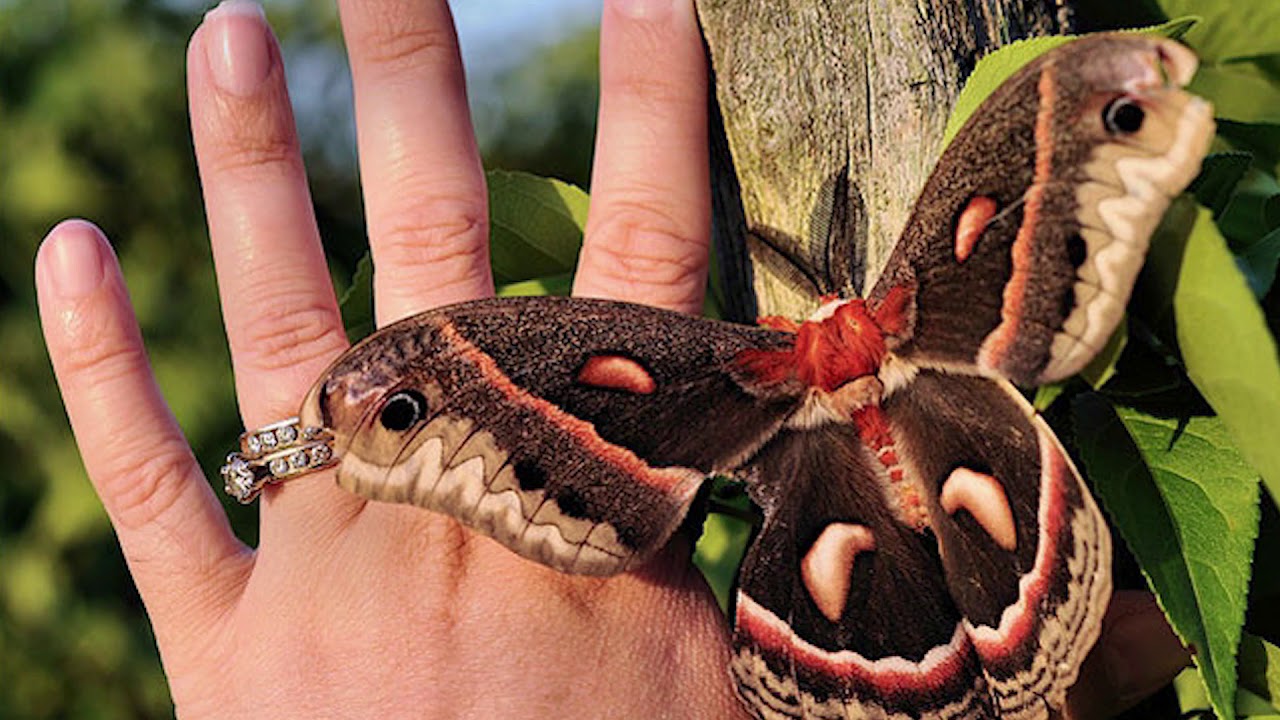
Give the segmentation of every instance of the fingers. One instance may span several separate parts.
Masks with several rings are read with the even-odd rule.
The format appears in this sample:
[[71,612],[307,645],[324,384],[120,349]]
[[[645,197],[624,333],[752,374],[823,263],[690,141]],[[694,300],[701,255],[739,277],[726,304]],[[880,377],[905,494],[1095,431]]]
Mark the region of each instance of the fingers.
[[1116,591],[1105,617],[1101,636],[1081,669],[1080,678],[1068,695],[1066,718],[1073,719],[1111,717],[1132,706],[1165,685],[1190,664],[1190,655],[1169,626],[1163,613],[1150,593],[1134,591]]
[[488,210],[484,178],[468,111],[462,67],[449,8],[444,0],[341,0],[340,7],[354,81],[359,150],[370,241],[376,269],[375,305],[380,325],[433,306],[488,296],[493,293],[488,256]]
[[705,283],[710,225],[709,178],[706,119],[708,98],[704,53],[691,0],[611,0],[605,4],[601,32],[601,96],[590,209],[585,242],[573,294],[637,301],[693,313],[700,311]]
[[87,472],[111,519],[134,579],[152,617],[162,645],[176,633],[198,631],[238,589],[250,556],[238,542],[155,384],[114,254],[96,228],[84,221],[67,221],[50,231],[37,257],[36,276],[43,330],[57,377]]
[[[232,353],[241,412],[247,426],[253,428],[296,414],[302,397],[321,372],[347,344],[318,235],[284,79],[279,50],[256,3],[235,0],[212,10],[193,37],[188,54],[188,76],[193,138],[201,178],[227,333]],[[329,482],[315,482],[308,479],[269,489],[281,499],[291,496],[305,500],[299,513],[309,514],[317,503],[358,503]]]

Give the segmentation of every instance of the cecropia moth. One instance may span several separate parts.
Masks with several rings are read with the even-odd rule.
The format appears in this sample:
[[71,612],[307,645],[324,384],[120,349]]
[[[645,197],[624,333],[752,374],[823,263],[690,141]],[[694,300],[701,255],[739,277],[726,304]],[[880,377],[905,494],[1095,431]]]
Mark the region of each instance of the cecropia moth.
[[880,278],[866,298],[832,299],[802,323],[775,319],[753,328],[629,304],[590,299],[518,298],[477,301],[434,310],[380,329],[336,361],[305,398],[301,421],[333,433],[341,486],[374,500],[413,504],[451,516],[531,559],[569,573],[610,574],[634,568],[661,548],[684,519],[709,473],[740,478],[765,518],[739,571],[732,674],[748,707],[761,718],[1043,718],[1061,705],[1098,633],[1111,590],[1109,529],[1059,440],[1016,389],[1072,376],[1098,352],[1121,319],[1150,237],[1169,201],[1194,178],[1214,131],[1210,105],[1182,91],[1196,68],[1195,56],[1175,42],[1136,35],[1101,35],[1062,45],[1017,72],[988,98],[944,152]]

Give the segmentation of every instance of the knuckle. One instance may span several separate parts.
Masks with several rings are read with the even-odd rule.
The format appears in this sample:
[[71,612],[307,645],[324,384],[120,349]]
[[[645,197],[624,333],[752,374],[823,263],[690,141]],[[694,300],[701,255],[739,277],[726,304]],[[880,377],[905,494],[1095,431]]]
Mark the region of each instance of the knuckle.
[[126,443],[119,446],[115,461],[108,466],[110,478],[107,485],[106,499],[116,524],[123,530],[137,530],[163,516],[176,504],[192,476],[199,474],[196,463],[186,446],[176,440],[167,440],[160,443]]
[[64,316],[60,333],[56,347],[59,373],[70,375],[88,375],[97,384],[110,382],[147,366],[146,356],[139,337],[124,331],[104,314],[78,312]]
[[[625,99],[626,103],[633,105],[640,114],[654,116],[665,116],[669,114],[672,107],[699,106],[705,103],[705,96],[699,92],[692,92],[688,82],[681,82],[681,76],[667,72],[659,72],[657,67],[635,68],[611,79],[607,91],[612,96]],[[607,90],[602,87],[602,94]]]
[[271,132],[242,132],[228,138],[220,144],[213,156],[211,164],[214,171],[226,173],[235,173],[252,172],[258,169],[282,166],[292,167],[300,164],[298,147],[296,139],[291,133],[287,138]]
[[135,372],[146,365],[145,351],[139,346],[110,339],[104,342],[95,344],[73,344],[61,349],[59,364],[59,369],[63,374],[88,376],[94,384],[105,385]]
[[434,205],[414,212],[378,233],[376,247],[382,267],[394,268],[397,276],[415,280],[412,285],[419,286],[423,271],[429,271],[440,280],[436,287],[487,282],[489,276],[488,239],[489,226],[486,208],[464,202]]
[[240,363],[253,372],[297,374],[302,383],[309,385],[315,374],[315,365],[327,363],[347,345],[340,318],[333,304],[309,297],[301,298],[269,296],[248,306],[254,308],[254,316],[238,334],[243,341],[241,347],[237,348]]
[[452,60],[456,55],[456,43],[451,26],[417,25],[405,25],[402,15],[370,9],[369,23],[354,38],[353,51],[367,61],[391,68],[417,67],[421,64]]
[[706,247],[703,241],[684,230],[670,217],[654,209],[623,206],[593,228],[592,237],[588,243],[589,253],[584,253],[583,260],[593,272],[634,289],[653,289],[677,287],[699,282],[706,264]]

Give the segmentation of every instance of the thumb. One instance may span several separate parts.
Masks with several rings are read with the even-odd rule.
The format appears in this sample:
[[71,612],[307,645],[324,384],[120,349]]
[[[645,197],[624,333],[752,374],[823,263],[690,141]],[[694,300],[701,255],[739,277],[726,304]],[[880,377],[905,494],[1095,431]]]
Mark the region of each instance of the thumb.
[[1079,680],[1069,693],[1065,715],[1065,720],[1085,720],[1114,716],[1159,690],[1190,664],[1191,655],[1170,627],[1163,613],[1150,593],[1138,591],[1118,591],[1113,597],[1104,620],[1101,636],[1082,667]]

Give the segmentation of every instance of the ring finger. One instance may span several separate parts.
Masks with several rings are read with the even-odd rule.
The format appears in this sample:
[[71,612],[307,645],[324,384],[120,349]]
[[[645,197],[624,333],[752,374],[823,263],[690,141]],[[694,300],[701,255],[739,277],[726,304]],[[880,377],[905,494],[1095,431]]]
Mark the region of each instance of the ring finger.
[[[279,49],[268,28],[260,6],[247,0],[230,0],[209,13],[192,40],[187,60],[193,138],[201,177],[214,256],[242,414],[248,427],[258,427],[297,413],[300,400],[312,382],[347,344],[318,236],[287,93]],[[360,503],[328,482],[297,482],[268,493],[263,512],[262,542],[295,534],[277,535],[275,518],[314,526],[320,508],[350,512]]]

